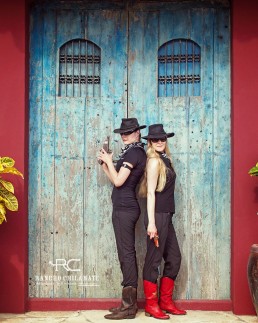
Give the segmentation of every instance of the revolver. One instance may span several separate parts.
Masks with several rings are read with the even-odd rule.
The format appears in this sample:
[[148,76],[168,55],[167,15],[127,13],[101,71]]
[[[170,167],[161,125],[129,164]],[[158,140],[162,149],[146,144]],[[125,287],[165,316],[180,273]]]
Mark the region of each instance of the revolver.
[[[108,137],[104,140],[102,148],[108,153],[109,153],[113,152],[110,150],[110,136],[106,136]],[[102,160],[98,160],[98,162],[101,166],[103,163],[103,161]]]

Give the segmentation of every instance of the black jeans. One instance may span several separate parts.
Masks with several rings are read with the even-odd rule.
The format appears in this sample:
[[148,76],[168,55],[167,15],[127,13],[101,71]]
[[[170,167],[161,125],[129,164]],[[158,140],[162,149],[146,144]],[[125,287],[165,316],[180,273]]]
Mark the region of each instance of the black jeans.
[[140,215],[140,210],[135,210],[128,212],[128,210],[113,210],[112,217],[112,221],[115,234],[118,255],[120,266],[123,276],[123,280],[121,284],[124,287],[131,286],[137,289],[138,281],[138,269],[136,257],[135,244],[135,227]]
[[[154,241],[147,236],[147,249],[145,261],[143,271],[143,279],[151,282],[156,283],[159,275],[159,267],[163,257],[165,262],[164,265],[163,276],[168,277],[175,280],[178,274],[180,268],[181,260],[181,254],[173,224],[172,223],[172,218],[173,214],[169,213],[155,213],[155,222],[157,229],[159,237],[159,247],[155,247]],[[144,220],[146,228],[148,224],[148,216],[146,215]]]

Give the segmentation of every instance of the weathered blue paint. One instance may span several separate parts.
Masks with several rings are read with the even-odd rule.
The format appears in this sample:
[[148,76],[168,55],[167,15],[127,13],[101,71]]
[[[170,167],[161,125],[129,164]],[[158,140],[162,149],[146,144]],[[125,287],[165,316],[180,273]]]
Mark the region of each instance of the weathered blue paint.
[[[125,9],[121,3],[103,2],[103,8],[98,9],[91,3],[84,5],[52,2],[44,8],[37,6],[33,9],[31,17],[30,112],[30,183],[29,187],[30,257],[30,297],[74,297],[120,297],[121,277],[112,226],[110,198],[111,186],[96,162],[97,152],[106,135],[111,135],[112,147],[116,156],[120,146],[120,138],[111,131],[119,125],[123,116],[137,116],[141,124],[163,123],[167,131],[173,131],[177,134],[169,142],[177,174],[176,209],[174,220],[183,257],[180,274],[177,280],[176,298],[199,299],[230,299],[230,153],[229,12],[228,8],[206,1],[187,3],[172,3],[151,3],[137,2]],[[158,48],[172,39],[189,39],[200,45],[201,57],[201,73],[200,96],[158,97]],[[98,95],[89,92],[87,96],[73,97],[58,96],[59,50],[61,46],[72,39],[84,39],[92,42],[101,48],[101,86]],[[142,215],[137,227],[137,237],[136,241],[139,269],[139,297],[143,296],[141,278],[145,249],[145,234]],[[72,268],[80,269],[80,272],[67,271],[63,268],[56,269],[48,263],[57,259],[80,259],[70,264]],[[74,275],[98,276],[97,286],[84,286],[72,280]],[[36,276],[58,276],[70,276],[70,281],[36,283]],[[84,285],[91,285],[93,281],[84,281]],[[141,201],[144,213],[144,201]]]

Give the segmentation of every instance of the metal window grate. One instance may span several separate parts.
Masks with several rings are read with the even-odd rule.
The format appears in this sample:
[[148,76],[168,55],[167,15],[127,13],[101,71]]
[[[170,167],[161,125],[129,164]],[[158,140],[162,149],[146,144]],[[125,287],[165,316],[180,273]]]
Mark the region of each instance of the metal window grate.
[[201,55],[200,46],[191,40],[183,39],[175,39],[177,40],[172,40],[162,45],[158,51],[158,96],[161,97],[188,96],[200,96],[200,71]]
[[96,97],[100,96],[100,73],[101,49],[97,45],[90,41],[82,39],[75,39],[66,43],[60,47],[59,56],[59,86],[58,95],[68,97]]

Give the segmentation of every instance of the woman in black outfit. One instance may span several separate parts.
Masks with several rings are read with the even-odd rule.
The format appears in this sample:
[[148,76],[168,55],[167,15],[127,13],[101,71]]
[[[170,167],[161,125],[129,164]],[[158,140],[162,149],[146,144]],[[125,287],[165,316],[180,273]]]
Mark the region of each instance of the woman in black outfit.
[[[178,309],[172,300],[172,296],[174,287],[174,282],[180,269],[181,259],[181,255],[175,231],[172,222],[172,218],[175,211],[174,192],[176,175],[172,164],[167,142],[167,138],[174,136],[174,133],[165,133],[162,123],[149,126],[149,131],[147,136],[143,138],[148,140],[147,161],[145,175],[140,188],[140,194],[147,196],[147,215],[145,218],[145,224],[149,238],[147,240],[147,249],[143,273],[144,292],[146,300],[145,311],[146,316],[152,316],[158,319],[168,319],[169,315],[165,314],[162,310],[175,315],[185,315],[186,311]],[[157,282],[159,273],[158,268],[161,263],[163,257],[164,259],[164,265],[163,276],[160,280],[159,302],[158,299],[158,287]]]
[[113,313],[104,316],[108,319],[121,319],[134,318],[137,311],[137,297],[138,271],[136,259],[135,242],[135,227],[140,215],[140,208],[136,196],[136,187],[144,172],[146,161],[146,154],[144,149],[144,145],[140,140],[140,130],[147,126],[140,126],[136,118],[122,119],[120,128],[114,130],[114,133],[119,133],[125,145],[120,155],[120,157],[115,168],[112,161],[112,154],[108,154],[103,148],[98,157],[99,160],[103,161],[102,168],[110,180],[114,185],[112,195],[113,210],[112,217],[112,221],[116,239],[118,256],[123,277],[122,286],[123,285],[121,307],[109,309]]

